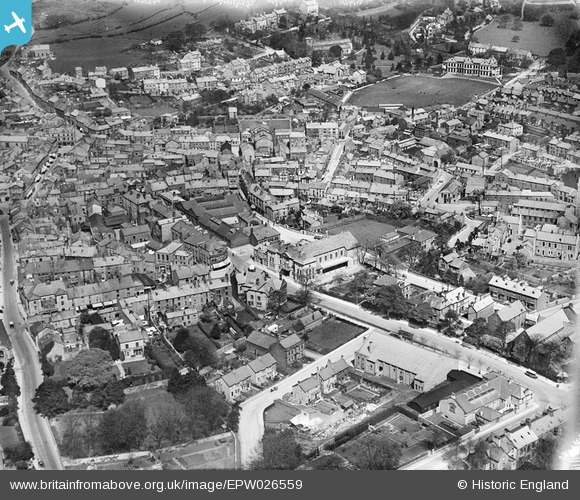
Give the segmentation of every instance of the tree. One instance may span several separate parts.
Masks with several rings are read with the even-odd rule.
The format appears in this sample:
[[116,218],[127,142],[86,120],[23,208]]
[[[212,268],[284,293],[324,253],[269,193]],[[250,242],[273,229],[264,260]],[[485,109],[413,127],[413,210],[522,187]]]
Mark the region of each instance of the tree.
[[15,372],[13,367],[14,363],[14,359],[11,359],[5,369],[0,380],[0,395],[8,396],[13,398],[17,398],[21,394],[20,389],[18,384],[16,378]]
[[476,318],[470,326],[465,329],[465,334],[472,340],[469,342],[475,345],[480,345],[482,337],[491,333],[489,326],[485,318]]
[[213,346],[209,340],[205,336],[203,337],[196,335],[190,337],[188,344],[188,349],[184,354],[184,360],[191,368],[198,369],[216,364],[217,360]]
[[147,435],[147,420],[144,406],[139,402],[135,401],[131,401],[116,409],[110,410],[104,413],[99,428],[99,439],[102,450],[106,454],[132,451],[140,447]]
[[187,426],[187,416],[181,404],[178,403],[171,394],[165,394],[156,404],[151,410],[148,416],[148,428],[149,434],[156,448],[160,448],[163,444],[172,445],[182,441],[185,437]]
[[164,39],[164,43],[167,49],[174,52],[178,52],[182,50],[186,41],[184,35],[180,30],[175,32],[171,33]]
[[422,302],[414,307],[410,312],[408,316],[409,321],[411,321],[418,325],[419,327],[423,327],[427,326],[430,320],[433,313],[433,308],[426,302]]
[[103,385],[113,379],[114,375],[112,370],[113,360],[109,353],[100,349],[96,348],[82,351],[70,360],[63,362],[63,368],[69,380],[72,384],[88,390]]
[[97,348],[109,352],[113,360],[117,360],[120,359],[120,352],[119,345],[113,337],[110,332],[100,327],[96,327],[89,332],[89,348]]
[[465,445],[461,444],[461,441],[456,441],[454,445],[445,452],[443,458],[448,464],[448,468],[452,470],[465,470],[469,468],[469,465],[466,460],[469,451]]
[[546,13],[541,17],[540,22],[540,26],[545,26],[550,27],[554,25],[555,20],[554,16],[550,13]]
[[384,50],[381,52],[380,59],[381,60],[385,60],[386,56]]
[[314,470],[340,470],[344,469],[344,459],[335,453],[330,455],[325,455],[317,459],[314,465]]
[[524,268],[528,265],[528,260],[527,256],[520,251],[519,251],[514,254],[514,255],[517,268]]
[[440,325],[442,332],[443,333],[448,336],[455,336],[457,332],[459,325],[459,317],[456,311],[448,309],[445,314],[443,320],[441,320]]
[[[197,22],[186,25],[184,29],[185,35],[190,41],[197,41],[202,39],[206,35],[207,29],[204,24],[200,22]],[[233,22],[229,21],[230,27]]]
[[261,441],[261,453],[251,462],[251,469],[258,470],[292,470],[297,468],[301,463],[304,457],[301,446],[297,443],[292,430],[276,431],[267,428]]
[[324,61],[323,53],[320,51],[313,51],[311,55],[312,67],[317,67],[321,65]]
[[106,410],[112,405],[121,405],[125,399],[125,395],[122,382],[114,380],[104,385],[97,388],[90,393],[90,405]]
[[356,467],[363,470],[395,470],[399,465],[401,454],[401,449],[399,445],[383,437],[369,434],[356,441],[354,445],[352,451],[356,458],[351,460]]
[[12,462],[17,462],[26,461],[32,459],[34,455],[31,445],[28,441],[25,441],[13,447],[8,447],[3,450],[6,459]]
[[371,306],[386,317],[397,319],[406,318],[409,310],[409,305],[402,292],[399,286],[395,285],[391,285],[387,286],[383,286],[378,289],[370,300]]
[[70,409],[70,407],[67,396],[63,389],[63,383],[49,379],[43,382],[37,389],[33,399],[35,411],[39,414],[49,418],[65,413]]
[[278,315],[280,311],[281,306],[286,302],[286,296],[283,290],[272,290],[268,298],[268,310],[272,311],[274,314]]
[[407,262],[409,270],[415,269],[421,255],[421,244],[418,242],[413,240],[401,249],[398,254],[403,260]]
[[470,451],[468,455],[466,460],[468,464],[472,470],[484,470],[489,461],[487,454],[490,446],[488,442],[482,439],[478,441]]
[[504,29],[507,27],[507,24],[510,19],[510,16],[508,15],[504,15],[500,17],[498,23],[498,27]]
[[177,397],[186,394],[191,388],[196,387],[205,386],[205,381],[196,370],[190,370],[186,375],[181,375],[177,369],[173,369],[170,374],[167,389],[167,391]]
[[391,61],[394,60],[395,56],[394,57],[393,51],[389,51],[387,58],[387,59]]
[[389,208],[388,215],[391,217],[398,220],[401,219],[406,219],[411,218],[413,213],[413,209],[411,205],[403,201],[396,200]]
[[520,17],[514,17],[512,24],[512,30],[520,31],[523,27],[523,23]]
[[307,304],[311,302],[312,298],[312,279],[307,275],[301,274],[297,276],[297,281],[301,286],[300,290],[297,293],[297,300],[302,304]]
[[70,413],[62,417],[60,424],[62,431],[61,445],[63,455],[74,459],[79,458],[85,455],[84,437],[83,428],[82,416],[78,414]]
[[182,404],[187,417],[186,424],[187,429],[190,435],[194,439],[198,439],[207,436],[220,427],[226,418],[229,412],[229,406],[222,395],[218,394],[214,389],[206,386],[196,386],[189,389],[185,394],[179,395],[175,398]]
[[566,62],[566,54],[564,48],[555,48],[550,51],[547,58],[547,64],[553,67],[558,67],[564,65]]
[[328,51],[330,56],[340,59],[342,56],[342,48],[338,45],[334,45],[330,47]]

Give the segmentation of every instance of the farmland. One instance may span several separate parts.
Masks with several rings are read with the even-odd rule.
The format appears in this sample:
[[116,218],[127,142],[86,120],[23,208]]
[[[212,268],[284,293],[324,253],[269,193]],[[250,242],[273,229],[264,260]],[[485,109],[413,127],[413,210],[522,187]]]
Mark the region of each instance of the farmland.
[[354,92],[349,100],[350,104],[363,107],[377,107],[381,104],[403,104],[408,106],[423,107],[431,105],[442,104],[462,105],[468,102],[476,95],[480,95],[494,88],[497,84],[480,80],[474,80],[450,77],[440,78],[428,76],[408,76],[394,77]]

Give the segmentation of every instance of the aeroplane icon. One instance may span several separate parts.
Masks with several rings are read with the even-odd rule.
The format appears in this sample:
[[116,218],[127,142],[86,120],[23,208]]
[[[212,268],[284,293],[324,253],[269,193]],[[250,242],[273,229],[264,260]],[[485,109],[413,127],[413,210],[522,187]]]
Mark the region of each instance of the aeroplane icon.
[[18,17],[16,13],[12,11],[12,15],[15,21],[14,23],[8,26],[4,25],[5,29],[7,33],[10,33],[10,30],[14,28],[19,27],[23,33],[27,33],[26,32],[24,25],[25,20]]

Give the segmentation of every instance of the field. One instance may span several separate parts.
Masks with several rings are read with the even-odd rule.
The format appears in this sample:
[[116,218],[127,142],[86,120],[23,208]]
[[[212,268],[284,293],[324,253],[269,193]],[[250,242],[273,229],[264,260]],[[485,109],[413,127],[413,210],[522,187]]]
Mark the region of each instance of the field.
[[403,104],[407,106],[424,107],[437,104],[443,104],[462,105],[468,102],[476,95],[481,95],[498,85],[490,82],[449,77],[441,78],[426,76],[402,76],[389,79],[354,92],[348,103],[358,106],[377,107],[381,104]]
[[[474,36],[481,43],[503,46],[512,49],[519,49],[528,50],[533,54],[543,57],[547,56],[550,50],[563,44],[559,43],[555,29],[551,27],[540,26],[538,22],[523,22],[523,30],[517,31],[511,29],[511,21],[507,23],[507,28],[499,28],[497,18],[493,23],[477,31]],[[519,42],[512,41],[515,37],[519,37]]]
[[330,352],[364,332],[364,328],[349,323],[336,318],[331,318],[309,332],[306,347],[317,351],[323,354]]

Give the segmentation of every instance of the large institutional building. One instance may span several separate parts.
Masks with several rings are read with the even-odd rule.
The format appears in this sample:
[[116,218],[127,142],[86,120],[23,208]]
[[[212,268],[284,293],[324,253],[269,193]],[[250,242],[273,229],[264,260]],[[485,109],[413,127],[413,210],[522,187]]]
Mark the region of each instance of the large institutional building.
[[494,57],[486,58],[476,58],[460,56],[454,56],[443,63],[443,68],[447,73],[468,76],[486,77],[493,78],[501,76],[501,69],[498,62]]

